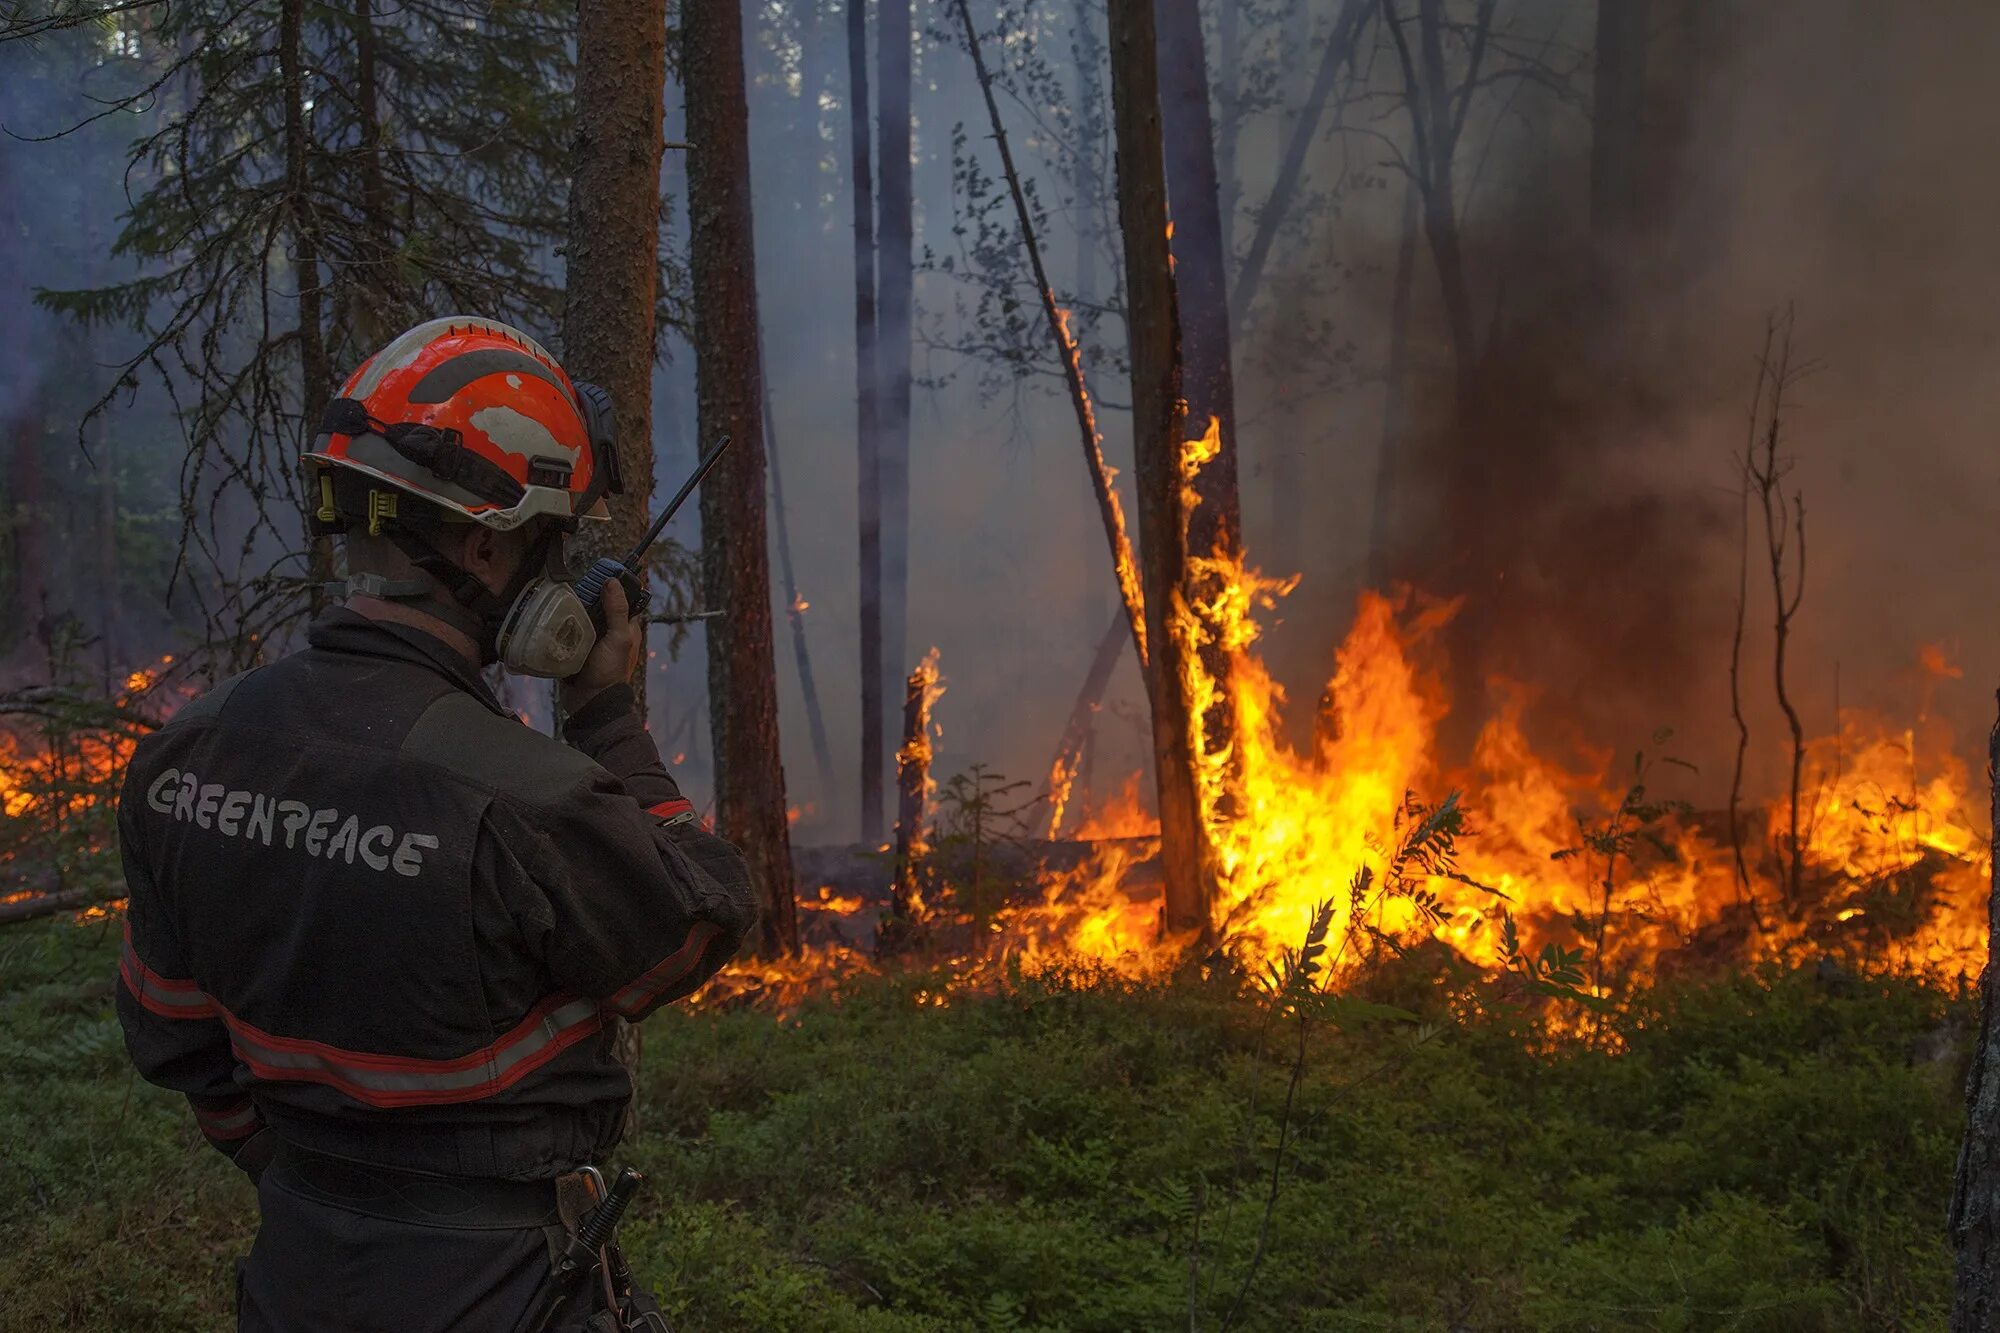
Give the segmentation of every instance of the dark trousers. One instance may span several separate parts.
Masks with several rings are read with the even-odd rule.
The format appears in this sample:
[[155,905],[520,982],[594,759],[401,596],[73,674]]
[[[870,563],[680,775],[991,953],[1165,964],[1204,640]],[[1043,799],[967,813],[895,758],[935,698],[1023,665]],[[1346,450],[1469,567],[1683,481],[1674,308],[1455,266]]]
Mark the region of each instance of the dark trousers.
[[[258,1188],[262,1223],[249,1257],[238,1266],[238,1328],[250,1333],[515,1333],[534,1308],[549,1275],[548,1244],[542,1229],[475,1230],[375,1217],[287,1189],[280,1174],[268,1172]],[[565,1310],[552,1327],[578,1326],[590,1310],[586,1294],[574,1310]]]

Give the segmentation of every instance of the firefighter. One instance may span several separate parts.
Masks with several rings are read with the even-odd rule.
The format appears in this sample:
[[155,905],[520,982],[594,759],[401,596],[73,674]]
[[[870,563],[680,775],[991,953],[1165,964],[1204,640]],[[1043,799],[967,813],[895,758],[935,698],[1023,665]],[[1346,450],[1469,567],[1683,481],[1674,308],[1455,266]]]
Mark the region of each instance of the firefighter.
[[[360,367],[330,407],[306,466],[320,530],[344,532],[346,598],[311,623],[304,650],[221,683],[138,744],[120,797],[119,826],[130,904],[117,1007],[134,1063],[147,1080],[186,1094],[204,1137],[257,1180],[261,1230],[236,1276],[242,1330],[512,1330],[531,1322],[551,1278],[551,1256],[590,1198],[579,1173],[614,1147],[633,1088],[613,1049],[615,1028],[691,991],[734,954],[755,920],[755,901],[741,854],[699,825],[635,712],[631,681],[644,638],[617,583],[605,590],[600,634],[564,580],[563,539],[618,485],[608,397],[571,379],[536,342],[495,321],[455,317],[409,330]],[[494,699],[480,672],[491,663],[560,680],[565,744],[531,730]],[[604,1282],[591,1281],[548,1325],[580,1328]]]

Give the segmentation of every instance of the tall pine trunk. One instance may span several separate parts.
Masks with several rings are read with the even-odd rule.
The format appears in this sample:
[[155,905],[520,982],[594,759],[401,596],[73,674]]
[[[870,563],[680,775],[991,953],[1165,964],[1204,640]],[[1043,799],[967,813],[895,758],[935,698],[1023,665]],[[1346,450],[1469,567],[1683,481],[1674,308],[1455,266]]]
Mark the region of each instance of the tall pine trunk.
[[[304,78],[303,27],[304,0],[282,0],[278,54],[284,99],[283,131],[288,225],[292,242],[291,260],[297,291],[296,326],[301,374],[301,436],[307,440],[313,435],[332,392],[332,375],[324,337],[323,306],[318,250],[318,230],[311,199],[311,149]],[[315,606],[323,599],[318,587],[333,577],[332,539],[308,537],[308,569]]]
[[[1241,554],[1242,532],[1229,306],[1206,58],[1200,13],[1196,0],[1157,0],[1161,124],[1172,231],[1174,291],[1179,318],[1186,430],[1200,436],[1212,420],[1217,424],[1219,451],[1196,477],[1194,509],[1187,517],[1187,551],[1191,556],[1232,558]],[[1226,652],[1212,644],[1201,652],[1207,673],[1223,687],[1217,702],[1200,721],[1211,754],[1228,750],[1233,730]]]
[[766,519],[766,475],[747,107],[740,8],[734,2],[688,4],[681,9],[687,129],[690,141],[688,197],[699,435],[706,442],[729,435],[734,442],[701,488],[702,562],[705,604],[724,613],[707,624],[708,662],[719,830],[743,851],[763,905],[758,944],[765,955],[797,952],[798,942],[794,883],[779,735]]
[[1170,931],[1210,933],[1209,864],[1194,775],[1191,704],[1186,687],[1186,643],[1170,628],[1187,589],[1187,550],[1180,495],[1180,459],[1186,434],[1174,281],[1166,231],[1167,213],[1153,0],[1110,0],[1108,13],[1120,225],[1124,246],[1141,575],[1144,591],[1157,803],[1161,821],[1161,860],[1165,881],[1165,924]]
[[[590,556],[625,552],[638,542],[649,523],[654,471],[651,398],[658,255],[659,179],[663,142],[662,103],[665,74],[665,0],[583,0],[579,12],[576,76],[577,122],[570,196],[563,360],[571,376],[605,387],[613,397],[617,422],[617,447],[625,493],[609,498],[610,522],[584,526]],[[646,716],[644,671],[635,683],[641,718]]]
[[[578,9],[575,136],[569,206],[563,360],[569,375],[607,388],[614,400],[623,495],[608,497],[609,521],[584,526],[582,550],[591,557],[629,550],[645,532],[653,487],[654,461],[651,418],[651,378],[658,257],[659,175],[663,144],[662,105],[665,75],[665,0],[581,0]],[[617,1054],[635,1078],[642,1054],[638,1027],[627,1025],[618,1029]],[[647,718],[644,658],[634,685],[637,712]],[[639,1130],[635,1100],[624,1125],[627,1136]]]
[[1218,180],[1203,34],[1197,0],[1157,0],[1161,128],[1165,150],[1165,171],[1173,229],[1174,284],[1181,331],[1182,380],[1188,430],[1199,436],[1213,417],[1220,422],[1220,452],[1197,477],[1198,504],[1189,519],[1188,548],[1194,555],[1236,554],[1242,547],[1232,355]]
[[859,559],[860,680],[860,829],[863,843],[878,846],[884,834],[884,764],[886,744],[883,685],[881,506],[882,502],[877,367],[876,258],[865,0],[847,0],[847,26],[856,306],[857,447]]
[[1378,589],[1387,588],[1391,575],[1391,558],[1401,537],[1404,471],[1409,467],[1409,403],[1407,391],[1410,327],[1417,245],[1419,191],[1414,181],[1405,181],[1396,265],[1393,278],[1386,364],[1382,426],[1372,510],[1368,568],[1368,583]]
[[911,170],[912,0],[878,0],[879,172],[880,270],[877,369],[879,387],[883,581],[882,652],[892,679],[913,665],[906,661],[911,427],[911,347],[913,308],[913,205]]

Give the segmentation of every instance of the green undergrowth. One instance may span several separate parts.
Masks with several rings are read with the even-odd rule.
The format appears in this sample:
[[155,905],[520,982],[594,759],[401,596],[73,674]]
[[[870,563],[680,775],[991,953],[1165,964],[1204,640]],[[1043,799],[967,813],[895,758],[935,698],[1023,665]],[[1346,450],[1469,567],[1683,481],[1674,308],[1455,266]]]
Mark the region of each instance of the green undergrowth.
[[[1941,1329],[1950,1273],[1943,1224],[1957,1135],[1970,1002],[1917,981],[1805,969],[1665,984],[1612,1022],[1622,1053],[1547,1046],[1513,1010],[1423,1026],[1359,1016],[1313,1029],[1291,1115],[1282,1115],[1298,1030],[1254,1002],[1193,981],[1165,989],[1048,981],[935,1005],[936,978],[869,979],[784,1021],[756,1011],[664,1013],[645,1025],[642,1131],[623,1153],[651,1182],[625,1231],[628,1253],[685,1329]],[[253,1193],[199,1138],[180,1104],[129,1074],[111,1015],[116,925],[40,923],[0,934],[0,1328],[213,1329],[229,1325],[230,1266],[254,1231]],[[1289,1146],[1271,1194],[1281,1118]],[[1401,977],[1398,1004],[1422,987]]]

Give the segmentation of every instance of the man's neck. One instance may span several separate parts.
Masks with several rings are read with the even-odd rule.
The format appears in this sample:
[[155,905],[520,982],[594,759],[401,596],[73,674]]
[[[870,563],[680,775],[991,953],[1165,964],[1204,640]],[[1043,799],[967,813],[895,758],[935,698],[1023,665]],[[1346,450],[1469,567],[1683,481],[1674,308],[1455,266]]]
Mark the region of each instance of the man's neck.
[[347,608],[373,621],[395,624],[415,629],[439,640],[463,658],[476,672],[481,667],[479,647],[467,634],[437,617],[390,600],[362,595],[348,596],[345,602]]

